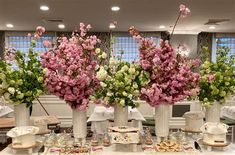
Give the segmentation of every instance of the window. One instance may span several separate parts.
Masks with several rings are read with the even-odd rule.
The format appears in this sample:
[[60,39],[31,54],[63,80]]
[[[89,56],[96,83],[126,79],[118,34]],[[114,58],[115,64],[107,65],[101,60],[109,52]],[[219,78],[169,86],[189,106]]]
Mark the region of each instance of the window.
[[[114,42],[112,46],[113,46],[113,51],[112,55],[116,57],[121,56],[121,52],[123,51],[124,52],[122,56],[122,60],[130,62],[134,61],[139,59],[139,50],[138,52],[139,46],[135,39],[134,39],[129,35],[125,33],[117,33],[115,34],[114,35]],[[155,42],[158,46],[160,39],[160,35],[148,33],[143,35],[146,37],[151,37]]]
[[[12,32],[14,33],[7,33],[5,37],[6,43],[6,47],[9,48],[14,48],[23,52],[27,52],[30,46],[31,40],[31,38],[29,37],[27,37],[27,33],[17,33]],[[35,46],[34,51],[38,52],[42,52],[47,50],[48,49],[43,46],[43,41],[46,40],[48,40],[52,42],[56,39],[55,35],[51,34],[45,34],[45,35],[41,37],[41,38],[37,40],[36,47]]]
[[230,50],[230,54],[228,55],[234,55],[235,53],[235,37],[221,37],[223,38],[218,38],[216,39],[217,47],[216,46],[217,49],[221,47],[228,47]]

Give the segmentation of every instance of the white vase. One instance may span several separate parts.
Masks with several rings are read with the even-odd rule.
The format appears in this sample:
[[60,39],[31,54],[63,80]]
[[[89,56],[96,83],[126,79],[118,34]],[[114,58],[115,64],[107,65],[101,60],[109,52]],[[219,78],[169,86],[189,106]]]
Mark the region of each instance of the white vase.
[[191,112],[196,111],[202,111],[202,106],[200,102],[198,101],[192,101],[192,103],[190,105],[190,111],[193,111]]
[[214,102],[213,105],[212,105],[208,107],[206,107],[206,115],[205,113],[206,118],[206,122],[220,122],[220,114],[221,106],[218,102]]
[[85,142],[87,134],[87,117],[86,110],[81,110],[83,111],[74,110],[73,108],[72,115],[73,131],[73,136],[74,134],[75,141],[79,141],[82,140],[82,143],[86,143]]
[[127,126],[128,124],[128,109],[127,105],[126,107],[123,107],[117,104],[115,104],[114,109],[114,126]]
[[169,128],[170,112],[170,106],[169,104],[165,104],[165,105],[162,104],[158,106],[155,109],[155,133],[157,137],[157,140],[158,142],[162,140],[160,139],[163,138],[164,140],[168,138],[169,132]]
[[30,120],[29,112],[29,108],[27,108],[25,103],[21,103],[23,104],[15,105],[14,106],[14,114],[16,126],[29,126]]

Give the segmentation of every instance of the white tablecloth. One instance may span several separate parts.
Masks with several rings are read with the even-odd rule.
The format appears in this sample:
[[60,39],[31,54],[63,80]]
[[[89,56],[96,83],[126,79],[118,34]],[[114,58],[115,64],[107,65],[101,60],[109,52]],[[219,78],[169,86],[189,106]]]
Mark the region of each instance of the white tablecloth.
[[[227,147],[225,151],[221,151],[217,150],[209,152],[205,150],[203,150],[203,153],[201,153],[191,154],[182,152],[178,153],[164,153],[166,152],[160,153],[161,152],[148,153],[150,155],[235,155],[235,144],[231,144],[231,145]],[[104,148],[104,151],[98,155],[146,155],[147,154],[142,151],[134,152],[116,152],[112,151],[112,147],[107,147],[109,148]],[[17,154],[13,154],[11,150],[12,149],[6,148],[0,152],[0,155],[30,155],[25,152],[26,151],[17,152]],[[46,155],[60,155],[58,154],[49,154],[49,153]],[[34,153],[31,155],[38,155],[38,153]],[[41,154],[39,155],[43,155],[45,154]],[[99,154],[95,154],[97,155]]]
[[[87,122],[92,122],[91,129],[91,130],[96,132],[98,134],[104,134],[106,131],[107,133],[107,129],[110,125],[110,124],[108,120],[113,120],[114,118],[114,108],[110,107],[111,108],[107,108],[103,106],[96,106],[93,112],[89,118]],[[129,107],[128,110],[128,120],[133,120],[130,122],[130,126],[132,126],[136,127],[140,129],[140,132],[144,132],[143,131],[142,121],[146,121],[145,119],[139,111],[135,108],[133,109]]]
[[221,108],[221,116],[223,117],[224,116],[229,118],[235,120],[235,106],[225,106]]

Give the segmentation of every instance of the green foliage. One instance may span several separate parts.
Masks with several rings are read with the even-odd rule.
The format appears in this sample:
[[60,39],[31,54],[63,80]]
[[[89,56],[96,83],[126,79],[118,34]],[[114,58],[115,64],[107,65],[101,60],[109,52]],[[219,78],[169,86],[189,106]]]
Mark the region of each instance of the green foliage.
[[[38,59],[38,53],[33,51],[33,49],[36,45],[36,41],[32,39],[31,44],[31,45],[27,52],[25,53],[21,51],[10,50],[6,50],[5,54],[6,54],[5,58],[7,59],[3,60],[0,60],[0,94],[4,99],[7,102],[14,105],[25,103],[27,104],[27,107],[32,106],[32,101],[36,98],[40,96],[44,90],[44,88],[43,81],[44,83],[43,75],[44,77],[43,69],[39,60]],[[15,59],[9,60],[7,58],[7,54],[11,54],[14,58]]]
[[[106,65],[100,66],[97,70],[97,77],[100,81],[101,88],[100,86],[100,88],[92,98],[95,100],[99,99],[100,100],[106,104],[110,106],[114,105],[115,104],[119,104],[124,107],[125,106],[137,107],[139,103],[133,102],[134,99],[138,99],[138,98],[140,94],[140,89],[148,84],[150,78],[148,73],[141,69],[140,65],[139,64],[131,63],[124,61],[121,60],[121,56],[116,59],[112,58],[111,57],[109,63]],[[123,53],[124,51],[120,52]]]
[[[234,94],[235,90],[235,55],[228,56],[229,52],[230,54],[230,49],[226,47],[222,47],[217,50],[216,57],[216,62],[209,61],[209,59],[205,59],[207,60],[201,65],[200,69],[200,73],[202,77],[200,81],[200,92],[198,96],[200,101],[202,101],[203,104],[207,106],[211,105],[214,101],[218,101],[220,104],[224,104],[226,100],[226,98]],[[209,53],[208,48],[205,47],[203,48],[205,53]]]

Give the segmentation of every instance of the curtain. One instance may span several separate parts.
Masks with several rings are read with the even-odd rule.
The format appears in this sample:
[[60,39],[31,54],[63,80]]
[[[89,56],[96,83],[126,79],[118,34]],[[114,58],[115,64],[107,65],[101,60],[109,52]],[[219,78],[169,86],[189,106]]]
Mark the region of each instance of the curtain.
[[165,40],[169,40],[170,35],[168,31],[164,31],[160,33],[161,35],[161,39]]
[[5,32],[4,31],[0,31],[0,56],[2,59],[4,55],[5,45]]
[[197,55],[199,55],[199,57],[202,53],[202,49],[204,46],[208,47],[208,48],[210,52],[208,55],[208,57],[211,61],[212,55],[212,51],[213,37],[213,33],[203,32],[202,32],[198,34],[198,41],[197,39],[198,43],[197,50]]

